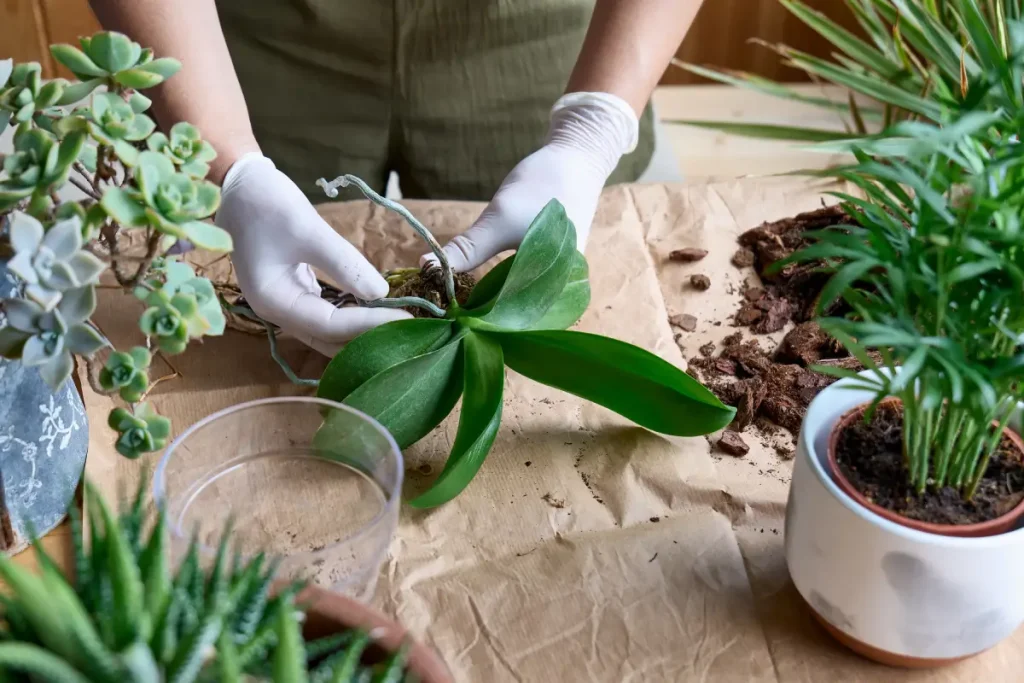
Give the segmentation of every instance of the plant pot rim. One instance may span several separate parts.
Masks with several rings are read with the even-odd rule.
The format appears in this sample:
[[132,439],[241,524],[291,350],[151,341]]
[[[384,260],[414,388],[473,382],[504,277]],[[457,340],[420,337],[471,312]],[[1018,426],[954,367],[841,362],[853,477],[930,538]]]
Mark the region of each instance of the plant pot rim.
[[[409,635],[407,629],[371,606],[344,595],[310,584],[298,595],[297,602],[308,606],[306,614],[306,625],[321,631],[331,631],[338,627],[360,628],[369,633],[374,643],[386,651],[395,652]],[[454,683],[454,678],[445,662],[435,650],[416,640],[412,640],[410,644],[408,668],[423,683]]]
[[[1011,531],[1024,513],[1024,499],[1002,515],[985,521],[961,525],[926,522],[905,517],[871,501],[858,490],[849,480],[838,465],[837,456],[837,445],[840,434],[863,416],[869,404],[862,404],[845,412],[831,429],[827,452],[828,461],[832,476],[841,489],[858,503],[880,516],[899,524],[931,534],[961,537],[978,537],[998,535]],[[1024,440],[1014,431],[1007,427],[1004,433],[1013,443],[1024,459]],[[902,408],[899,398],[891,397],[883,400],[881,404],[897,405]]]
[[[797,458],[806,458],[814,475],[830,494],[852,514],[868,523],[879,527],[896,537],[912,543],[920,543],[954,549],[964,549],[984,547],[1000,547],[1024,542],[1024,526],[999,535],[975,537],[950,536],[922,531],[891,520],[863,506],[839,486],[830,471],[826,454],[828,438],[832,428],[847,411],[860,405],[867,400],[867,394],[855,380],[845,378],[834,383],[818,394],[809,406],[800,430],[800,440],[805,446],[797,451]],[[865,377],[875,377],[876,373],[870,369],[858,373]],[[866,397],[862,400],[854,398],[858,393]],[[842,404],[838,412],[835,406],[836,402]]]

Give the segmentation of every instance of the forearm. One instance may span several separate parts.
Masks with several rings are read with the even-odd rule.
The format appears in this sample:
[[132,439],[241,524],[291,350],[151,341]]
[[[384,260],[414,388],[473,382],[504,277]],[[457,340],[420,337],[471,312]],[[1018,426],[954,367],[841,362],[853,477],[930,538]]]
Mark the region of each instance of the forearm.
[[621,97],[640,115],[661,77],[693,22],[703,0],[597,0],[595,10],[580,54],[568,85],[567,92],[605,92]]
[[195,125],[218,152],[218,157],[211,165],[211,178],[219,183],[232,163],[246,152],[259,150],[252,131],[245,101],[227,49],[213,0],[91,0],[91,5],[104,28],[124,33],[144,46],[153,48],[157,56],[171,56],[182,62],[183,67],[177,75],[146,94],[153,99],[153,115],[164,129],[183,119]]

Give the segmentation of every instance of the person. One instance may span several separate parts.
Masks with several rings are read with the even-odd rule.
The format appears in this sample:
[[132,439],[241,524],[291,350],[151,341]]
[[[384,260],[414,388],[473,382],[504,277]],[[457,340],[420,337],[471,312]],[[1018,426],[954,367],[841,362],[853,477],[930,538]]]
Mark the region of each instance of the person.
[[103,27],[123,32],[161,55],[177,57],[184,65],[180,73],[155,90],[153,112],[163,127],[183,119],[195,124],[219,154],[210,171],[224,191],[215,221],[234,237],[233,259],[240,287],[255,312],[326,355],[366,329],[405,316],[402,311],[363,307],[335,308],[323,300],[311,267],[319,268],[339,286],[364,301],[384,297],[389,289],[384,279],[354,246],[333,231],[317,214],[310,200],[324,199],[314,180],[352,172],[383,194],[390,172],[398,174],[403,196],[413,198],[491,200],[476,222],[444,247],[455,270],[466,271],[519,244],[534,215],[553,197],[562,202],[576,229],[579,249],[584,248],[601,191],[606,183],[636,180],[652,156],[653,122],[648,100],[698,11],[700,0],[133,0],[91,0]]

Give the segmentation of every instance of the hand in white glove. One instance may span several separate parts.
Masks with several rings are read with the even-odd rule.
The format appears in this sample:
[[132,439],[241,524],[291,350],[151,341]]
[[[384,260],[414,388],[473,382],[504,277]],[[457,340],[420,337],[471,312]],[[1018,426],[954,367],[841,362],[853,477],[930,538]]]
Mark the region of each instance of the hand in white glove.
[[601,191],[622,155],[634,150],[638,137],[638,118],[630,106],[619,97],[604,93],[573,93],[560,98],[553,107],[547,142],[543,147],[520,162],[508,175],[489,204],[472,227],[445,246],[444,250],[453,268],[461,272],[474,269],[501,252],[519,246],[535,215],[553,198],[561,201],[576,229],[578,250],[584,250]]
[[296,185],[275,167],[271,160],[253,152],[237,160],[226,174],[222,189],[222,202],[216,216],[216,224],[230,233],[234,243],[232,257],[241,290],[255,313],[325,355],[334,355],[342,343],[377,325],[407,317],[408,313],[398,310],[356,307],[337,308],[320,298],[320,289],[311,265],[333,278],[341,289],[365,301],[385,297],[390,289],[385,280],[363,256],[324,221]]

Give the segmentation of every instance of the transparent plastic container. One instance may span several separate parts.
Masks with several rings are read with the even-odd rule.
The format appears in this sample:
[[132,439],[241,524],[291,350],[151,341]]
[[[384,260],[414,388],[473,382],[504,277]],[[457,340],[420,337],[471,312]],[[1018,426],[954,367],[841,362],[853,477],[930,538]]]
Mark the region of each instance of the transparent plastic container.
[[388,432],[370,417],[341,404],[312,397],[282,397],[243,403],[213,414],[192,426],[172,443],[160,460],[153,479],[154,500],[165,510],[175,552],[180,558],[193,534],[197,534],[205,558],[212,556],[229,521],[232,529],[232,549],[249,558],[261,552],[280,561],[279,578],[304,579],[362,600],[370,599],[397,523],[404,467],[401,452]]

